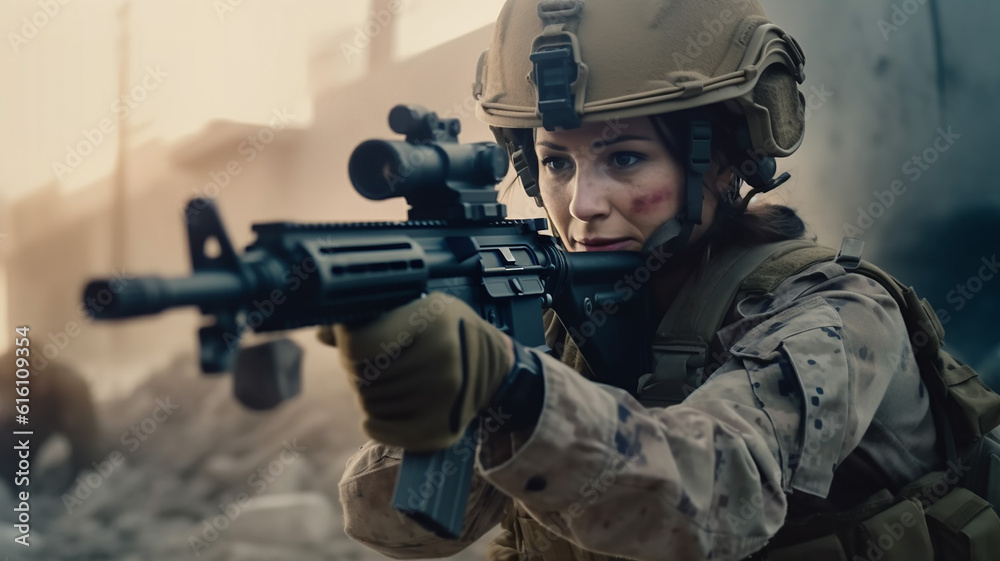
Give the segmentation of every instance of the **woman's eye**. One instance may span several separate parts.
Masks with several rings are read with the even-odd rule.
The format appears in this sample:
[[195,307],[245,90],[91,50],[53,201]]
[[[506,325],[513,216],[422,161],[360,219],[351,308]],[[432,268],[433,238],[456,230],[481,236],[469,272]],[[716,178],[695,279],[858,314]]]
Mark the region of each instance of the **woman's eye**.
[[628,168],[638,163],[644,159],[640,154],[629,152],[619,152],[611,155],[611,162],[615,167],[622,168]]
[[541,164],[553,171],[559,172],[568,169],[569,165],[566,159],[552,156],[548,156],[541,159]]

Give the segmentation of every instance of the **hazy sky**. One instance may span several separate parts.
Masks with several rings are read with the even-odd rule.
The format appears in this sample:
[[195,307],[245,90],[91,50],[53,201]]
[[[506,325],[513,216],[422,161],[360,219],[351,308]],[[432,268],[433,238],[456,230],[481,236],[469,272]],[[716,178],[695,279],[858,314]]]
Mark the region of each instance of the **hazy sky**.
[[[264,123],[274,110],[287,107],[298,126],[307,126],[312,116],[307,71],[308,56],[316,47],[365,23],[371,5],[363,0],[131,0],[130,85],[136,89],[136,99],[119,100],[116,87],[119,8],[125,0],[1,0],[0,29],[4,38],[0,57],[0,197],[15,198],[29,190],[58,179],[65,189],[78,188],[108,173],[114,164],[117,138],[116,115],[128,110],[132,129],[131,144],[158,137],[170,141],[194,132],[212,118]],[[397,57],[407,57],[495,20],[503,0],[403,0],[398,15]],[[96,147],[74,167],[53,167],[53,163],[77,163],[66,151],[82,142]]]

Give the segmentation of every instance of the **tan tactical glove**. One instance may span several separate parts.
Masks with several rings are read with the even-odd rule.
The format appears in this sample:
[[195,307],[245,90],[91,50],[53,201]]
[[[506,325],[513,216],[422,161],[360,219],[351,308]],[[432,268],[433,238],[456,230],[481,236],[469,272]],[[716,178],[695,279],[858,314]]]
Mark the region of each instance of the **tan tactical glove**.
[[469,423],[488,405],[497,389],[514,364],[512,340],[481,318],[461,300],[441,293],[433,294],[396,309],[371,323],[358,326],[335,325],[333,334],[352,385],[357,391],[366,417],[363,424],[364,431],[375,440],[413,451],[430,451],[448,448],[460,439]]

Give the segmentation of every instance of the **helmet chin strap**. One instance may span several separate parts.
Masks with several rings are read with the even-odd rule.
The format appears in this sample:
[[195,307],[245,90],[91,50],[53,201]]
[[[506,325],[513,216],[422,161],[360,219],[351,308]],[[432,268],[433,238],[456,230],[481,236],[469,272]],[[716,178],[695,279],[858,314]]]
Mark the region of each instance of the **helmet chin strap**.
[[[657,228],[644,243],[642,251],[647,253],[658,249],[660,253],[676,254],[687,247],[695,226],[701,224],[704,176],[708,170],[711,162],[712,127],[711,122],[696,115],[687,120],[688,143],[683,149],[687,151],[684,197],[684,202],[678,214]],[[651,118],[654,128],[665,146],[672,146],[661,119]]]
[[675,217],[670,219],[659,227],[647,238],[642,247],[641,251],[648,254],[657,248],[661,248],[661,251],[667,253],[676,253],[675,246],[679,245],[683,246],[689,238],[693,225],[686,234],[680,221]]

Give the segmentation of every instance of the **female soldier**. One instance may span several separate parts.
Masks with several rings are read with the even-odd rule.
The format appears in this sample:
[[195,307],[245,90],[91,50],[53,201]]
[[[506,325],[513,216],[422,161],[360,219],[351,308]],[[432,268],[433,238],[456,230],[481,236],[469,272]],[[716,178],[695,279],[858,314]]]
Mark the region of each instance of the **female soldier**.
[[[502,521],[504,531],[490,546],[489,559],[740,559],[762,549],[790,517],[851,507],[882,487],[893,491],[939,466],[932,415],[900,310],[884,287],[829,260],[786,277],[763,298],[740,299],[714,334],[716,355],[696,366],[682,346],[658,346],[655,372],[644,378],[637,394],[589,381],[587,367],[561,324],[547,316],[548,345],[563,349],[562,360],[521,347],[459,302],[436,293],[362,327],[335,326],[333,332],[366,414],[365,431],[374,439],[352,458],[340,486],[349,536],[396,559],[452,556]],[[756,0],[600,0],[547,2],[510,0],[501,11],[492,44],[481,60],[475,88],[479,116],[509,151],[527,193],[543,205],[566,251],[651,251],[672,256],[651,281],[662,336],[711,299],[688,292],[713,280],[726,254],[803,236],[804,225],[790,209],[774,206],[745,209],[751,195],[777,187],[773,158],[791,155],[802,142],[804,58],[795,40],[769,21]],[[480,444],[464,534],[457,542],[440,539],[393,512],[389,505],[402,450],[432,450],[451,446],[471,419],[486,411],[490,438]],[[413,341],[376,379],[361,381],[364,366],[403,334]],[[535,362],[537,377],[511,366]],[[743,181],[755,190],[741,198]]]

